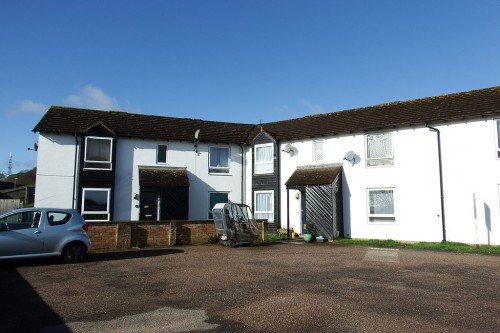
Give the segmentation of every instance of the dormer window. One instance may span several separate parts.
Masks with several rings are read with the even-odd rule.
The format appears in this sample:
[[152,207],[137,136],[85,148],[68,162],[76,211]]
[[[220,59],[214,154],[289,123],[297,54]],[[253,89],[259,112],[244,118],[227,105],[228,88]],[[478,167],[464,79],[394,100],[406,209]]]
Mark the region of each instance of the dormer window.
[[113,139],[106,137],[86,137],[85,146],[84,169],[93,169],[112,170],[112,145]]

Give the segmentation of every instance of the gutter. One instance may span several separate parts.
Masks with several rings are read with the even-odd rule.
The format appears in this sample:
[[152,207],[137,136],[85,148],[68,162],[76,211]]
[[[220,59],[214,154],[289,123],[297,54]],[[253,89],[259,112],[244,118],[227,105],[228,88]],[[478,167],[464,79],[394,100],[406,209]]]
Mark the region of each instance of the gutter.
[[426,126],[430,131],[435,132],[436,132],[437,136],[438,159],[439,163],[439,169],[440,189],[441,211],[442,230],[443,236],[441,241],[446,242],[446,234],[445,211],[444,201],[443,178],[442,163],[441,144],[440,131],[436,128],[426,125]]

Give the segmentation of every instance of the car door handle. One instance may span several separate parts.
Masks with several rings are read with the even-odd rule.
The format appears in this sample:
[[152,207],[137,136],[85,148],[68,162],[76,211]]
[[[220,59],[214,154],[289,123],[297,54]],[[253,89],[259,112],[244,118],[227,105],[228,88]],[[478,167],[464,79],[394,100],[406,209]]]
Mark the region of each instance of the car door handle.
[[43,233],[42,232],[38,230],[33,233],[36,235]]

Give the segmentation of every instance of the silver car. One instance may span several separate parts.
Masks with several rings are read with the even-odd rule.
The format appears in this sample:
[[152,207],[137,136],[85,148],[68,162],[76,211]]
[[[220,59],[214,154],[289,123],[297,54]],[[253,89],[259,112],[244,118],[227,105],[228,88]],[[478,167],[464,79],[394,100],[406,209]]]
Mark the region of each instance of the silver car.
[[51,256],[61,256],[64,261],[68,263],[74,263],[83,261],[91,247],[91,242],[87,232],[88,226],[77,210],[71,209],[43,208],[25,208],[23,209],[17,209],[0,215],[0,259],[15,258],[27,258]]

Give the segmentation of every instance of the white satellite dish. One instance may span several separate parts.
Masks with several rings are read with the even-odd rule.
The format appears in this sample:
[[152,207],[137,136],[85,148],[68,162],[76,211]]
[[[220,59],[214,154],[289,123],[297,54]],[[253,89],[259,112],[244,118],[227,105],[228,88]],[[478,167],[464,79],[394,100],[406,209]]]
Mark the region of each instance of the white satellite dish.
[[291,149],[291,144],[287,143],[289,144],[286,144],[282,151],[287,152],[285,153],[290,153]]
[[196,140],[196,142],[194,142],[194,149],[197,154],[198,152],[198,145],[199,139],[200,129],[199,129],[195,132],[194,136]]
[[354,165],[356,161],[356,156],[353,151],[349,151],[345,154],[344,159],[348,161]]

